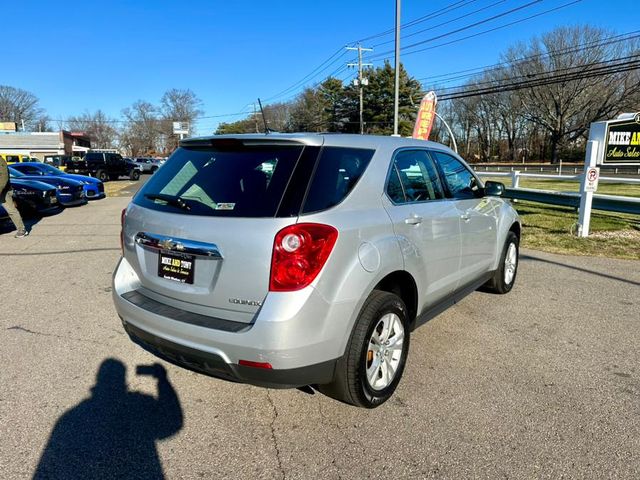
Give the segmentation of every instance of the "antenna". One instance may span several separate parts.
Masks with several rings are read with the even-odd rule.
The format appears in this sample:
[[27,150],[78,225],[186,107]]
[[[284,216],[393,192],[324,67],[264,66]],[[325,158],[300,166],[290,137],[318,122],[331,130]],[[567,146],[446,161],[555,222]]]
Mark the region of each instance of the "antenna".
[[265,134],[269,134],[271,131],[267,125],[267,123],[263,108],[260,98],[258,98],[258,101],[262,117],[264,125],[265,130]]

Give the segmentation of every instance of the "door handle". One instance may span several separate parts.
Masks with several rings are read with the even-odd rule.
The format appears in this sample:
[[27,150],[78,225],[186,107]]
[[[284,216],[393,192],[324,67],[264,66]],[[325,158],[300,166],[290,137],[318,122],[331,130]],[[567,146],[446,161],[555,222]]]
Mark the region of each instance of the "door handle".
[[466,222],[468,222],[470,219],[470,215],[466,213],[464,213],[460,215],[460,218]]
[[413,215],[405,219],[405,223],[411,225],[418,225],[423,221],[423,217],[417,215]]

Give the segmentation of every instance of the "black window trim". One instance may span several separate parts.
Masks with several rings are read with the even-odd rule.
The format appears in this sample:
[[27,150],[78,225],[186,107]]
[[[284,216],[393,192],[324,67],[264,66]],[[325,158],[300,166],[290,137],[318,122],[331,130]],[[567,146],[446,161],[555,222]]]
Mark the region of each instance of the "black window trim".
[[[442,180],[442,172],[439,166],[430,153],[432,149],[421,147],[411,146],[409,147],[402,147],[394,150],[389,166],[384,186],[384,194],[394,206],[413,205],[446,201],[450,201],[449,192]],[[439,176],[438,180],[440,183],[445,197],[440,199],[430,199],[415,201],[407,201],[404,186],[398,173],[395,162],[397,155],[404,151],[419,151],[426,152],[427,156],[432,160]],[[396,169],[396,175],[398,175],[405,199],[405,203],[397,203],[392,200],[388,193],[388,186],[390,179],[392,169]]]

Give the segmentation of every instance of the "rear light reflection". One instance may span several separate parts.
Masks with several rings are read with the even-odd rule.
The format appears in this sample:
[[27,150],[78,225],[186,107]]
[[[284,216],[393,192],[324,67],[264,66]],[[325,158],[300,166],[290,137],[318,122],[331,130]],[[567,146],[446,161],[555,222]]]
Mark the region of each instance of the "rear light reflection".
[[306,223],[301,223],[286,227],[276,234],[273,248],[269,291],[292,291],[299,290],[307,286],[315,279],[326,262],[334,246],[338,236],[338,232],[334,227],[322,224]]
[[239,365],[257,368],[268,369],[272,369],[272,365],[270,363],[266,362],[259,362],[244,360],[239,360]]
[[120,243],[122,256],[124,256],[124,223],[126,211],[126,209],[123,209],[121,213],[121,222]]

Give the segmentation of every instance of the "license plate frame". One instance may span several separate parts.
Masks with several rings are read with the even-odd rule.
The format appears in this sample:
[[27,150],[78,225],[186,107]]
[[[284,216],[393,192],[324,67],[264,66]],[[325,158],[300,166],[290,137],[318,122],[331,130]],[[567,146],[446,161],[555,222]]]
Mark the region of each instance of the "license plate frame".
[[193,284],[195,272],[195,256],[193,255],[164,250],[160,250],[158,254],[158,277],[179,283]]

